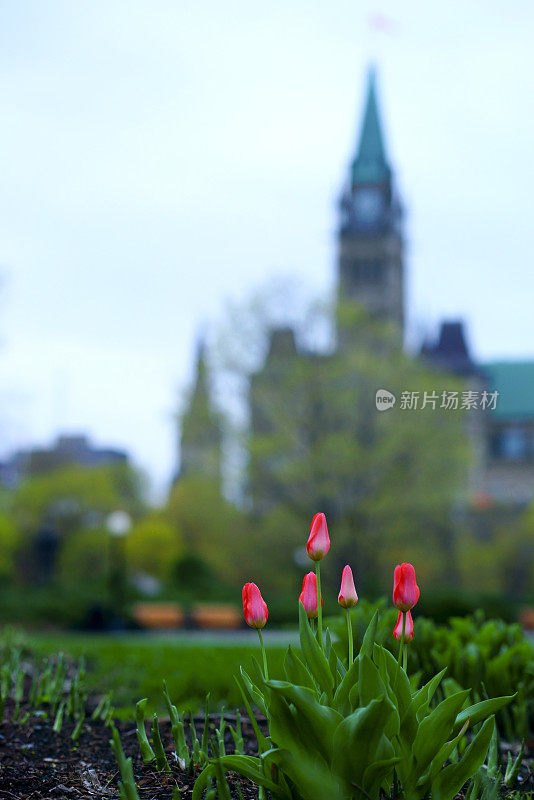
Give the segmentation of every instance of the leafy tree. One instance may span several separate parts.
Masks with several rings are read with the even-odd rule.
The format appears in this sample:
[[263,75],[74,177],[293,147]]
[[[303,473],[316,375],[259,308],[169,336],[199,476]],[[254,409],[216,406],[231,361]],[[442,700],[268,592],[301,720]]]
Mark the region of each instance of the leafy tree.
[[[290,563],[293,549],[304,542],[313,513],[321,509],[327,514],[330,530],[338,545],[336,559],[331,559],[326,570],[336,582],[342,567],[348,560],[354,565],[361,588],[377,590],[389,583],[392,560],[416,560],[428,580],[457,579],[455,542],[451,511],[466,487],[469,450],[462,411],[440,409],[442,392],[464,389],[460,380],[425,368],[420,362],[403,353],[388,327],[369,318],[359,306],[348,306],[340,309],[339,327],[345,343],[342,348],[293,348],[290,336],[279,336],[277,347],[264,315],[257,317],[256,338],[248,336],[249,355],[239,363],[235,348],[230,348],[231,367],[244,391],[244,402],[250,401],[250,415],[242,426],[242,444],[248,455],[245,490],[257,523],[256,547],[265,538],[261,531],[272,529],[273,519],[285,517],[293,534],[285,532],[277,546],[276,562]],[[375,396],[378,389],[387,389],[397,397],[395,407],[385,412],[376,411]],[[325,326],[326,309],[314,309],[302,320],[300,329],[306,332],[307,318],[315,328]],[[402,392],[419,392],[418,410],[401,408]],[[255,342],[257,353],[269,353],[262,369],[260,356],[254,364],[249,356]],[[435,400],[421,409],[425,392]]]
[[118,464],[91,468],[76,466],[69,466],[44,474],[27,477],[14,492],[11,503],[11,511],[20,529],[27,534],[33,534],[45,520],[55,525],[61,534],[85,527],[97,527],[103,524],[106,515],[119,508],[126,510],[134,517],[139,516],[144,510],[143,496],[144,488],[140,474],[127,465]]
[[20,538],[17,531],[16,526],[12,517],[5,513],[0,513],[0,579],[4,581],[12,578],[15,570],[15,562],[16,552],[19,545]]
[[172,525],[159,514],[151,514],[135,524],[126,538],[125,543],[127,563],[129,570],[147,573],[161,579],[167,579],[174,564],[181,554],[183,549],[181,538],[176,527]]
[[172,489],[164,512],[165,518],[181,535],[186,553],[198,555],[221,581],[235,581],[241,579],[241,567],[240,556],[246,536],[246,528],[243,513],[222,497],[217,483],[205,478],[201,475],[191,475],[178,481]]
[[65,538],[61,545],[58,560],[57,575],[61,583],[67,586],[85,586],[104,585],[109,576],[109,563],[110,551],[109,534],[102,528],[80,530]]
[[[27,477],[12,494],[9,503],[9,511],[20,534],[20,544],[17,555],[19,575],[25,579],[39,576],[46,581],[55,570],[57,558],[69,538],[83,531],[105,529],[107,515],[119,508],[129,512],[135,520],[144,512],[143,492],[144,488],[140,474],[127,465],[118,464],[91,468],[76,466],[69,466],[43,474]],[[92,549],[94,537],[84,533],[85,538],[68,546],[65,560],[71,558],[69,551],[76,552],[78,547]],[[49,562],[44,570],[41,552],[37,549],[44,535],[50,542]],[[65,567],[59,568],[65,575]]]

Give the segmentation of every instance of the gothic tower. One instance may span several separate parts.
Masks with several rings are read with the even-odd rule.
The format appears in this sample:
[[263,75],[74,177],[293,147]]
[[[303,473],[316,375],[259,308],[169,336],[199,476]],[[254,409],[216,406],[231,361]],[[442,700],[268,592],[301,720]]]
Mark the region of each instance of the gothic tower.
[[198,346],[195,382],[188,406],[184,412],[181,421],[180,468],[176,479],[196,475],[200,475],[220,485],[221,475],[221,451],[222,431],[221,420],[211,401],[208,383],[208,373],[205,356],[205,347],[200,342]]
[[[373,317],[392,323],[401,345],[403,335],[404,303],[403,239],[401,233],[402,209],[395,190],[392,172],[386,156],[378,107],[375,71],[369,70],[366,101],[358,146],[340,202],[340,224],[338,236],[338,297],[339,309],[344,304],[360,303]],[[338,340],[341,347],[351,338],[351,331],[338,322]]]

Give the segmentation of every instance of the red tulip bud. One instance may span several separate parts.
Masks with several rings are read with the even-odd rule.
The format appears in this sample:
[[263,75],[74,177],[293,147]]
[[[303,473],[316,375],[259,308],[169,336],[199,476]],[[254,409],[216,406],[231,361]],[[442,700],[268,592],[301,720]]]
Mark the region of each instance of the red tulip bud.
[[266,604],[263,599],[260,591],[256,584],[249,582],[244,585],[242,590],[244,618],[249,626],[256,629],[260,629],[264,627],[268,618],[268,609]]
[[339,605],[345,608],[351,608],[357,603],[358,599],[354,583],[352,571],[350,566],[346,565],[343,569],[342,574],[340,591],[338,597],[338,601]]
[[[304,576],[302,590],[299,597],[299,601],[303,604],[304,608],[309,619],[318,617],[317,590],[317,580],[315,572],[310,572]],[[323,604],[323,600],[321,596],[321,607]]]
[[[410,610],[406,612],[405,632],[405,636],[404,640],[406,643],[411,641],[414,637],[414,625]],[[394,629],[393,634],[396,640],[400,641],[402,637],[402,622],[403,612],[399,610],[399,613],[396,625]]]
[[317,561],[321,560],[327,553],[330,547],[330,542],[326,520],[324,513],[317,513],[313,518],[311,525],[310,533],[307,544],[307,553],[312,560]]
[[403,563],[395,567],[394,574],[393,603],[397,609],[403,612],[408,611],[416,605],[420,595],[420,591],[417,585],[414,566],[408,563]]

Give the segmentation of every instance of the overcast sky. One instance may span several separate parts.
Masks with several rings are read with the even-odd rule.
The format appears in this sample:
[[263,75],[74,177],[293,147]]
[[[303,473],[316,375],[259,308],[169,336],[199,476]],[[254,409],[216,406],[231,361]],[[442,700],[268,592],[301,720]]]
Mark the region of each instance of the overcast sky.
[[[126,447],[161,487],[174,469],[176,437],[173,414],[191,373],[192,349],[199,326],[220,315],[228,298],[243,298],[274,274],[296,274],[316,293],[327,293],[334,279],[336,198],[356,138],[367,62],[376,60],[388,151],[407,207],[408,310],[412,335],[443,317],[465,317],[476,357],[534,358],[534,238],[532,234],[532,188],[534,184],[534,7],[531,0],[450,0],[446,3],[337,0],[144,0],[33,0],[0,0],[0,267],[3,277],[0,308],[1,450],[50,441],[57,430],[86,431],[100,444]],[[389,17],[389,32],[373,34],[367,20],[372,13]]]

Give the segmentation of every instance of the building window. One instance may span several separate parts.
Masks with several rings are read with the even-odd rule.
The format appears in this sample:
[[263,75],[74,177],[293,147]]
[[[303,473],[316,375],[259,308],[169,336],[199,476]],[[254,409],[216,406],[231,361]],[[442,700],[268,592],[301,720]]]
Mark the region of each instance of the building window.
[[382,281],[383,275],[383,263],[381,259],[371,259],[366,261],[360,260],[356,260],[352,262],[348,261],[342,262],[342,269],[347,278],[358,285],[373,284],[378,284]]
[[494,457],[509,461],[521,461],[534,458],[534,431],[524,426],[515,425],[502,428],[495,433],[492,438],[492,450]]

